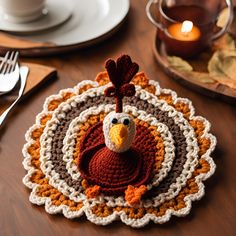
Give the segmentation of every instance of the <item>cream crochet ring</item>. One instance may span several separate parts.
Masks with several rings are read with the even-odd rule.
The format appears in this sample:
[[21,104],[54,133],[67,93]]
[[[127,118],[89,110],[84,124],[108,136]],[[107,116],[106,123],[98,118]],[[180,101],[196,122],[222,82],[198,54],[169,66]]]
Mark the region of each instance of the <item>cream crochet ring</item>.
[[204,118],[196,115],[191,102],[187,99],[178,97],[174,91],[160,88],[158,82],[148,79],[143,72],[138,72],[138,65],[132,61],[129,56],[125,55],[116,60],[108,60],[105,66],[107,71],[99,73],[94,81],[82,81],[73,88],[61,90],[58,94],[48,97],[45,102],[41,113],[37,115],[35,124],[26,132],[26,143],[23,148],[23,165],[27,172],[22,182],[31,190],[29,199],[32,203],[45,206],[46,211],[50,214],[61,213],[68,218],[76,218],[85,214],[88,220],[99,225],[106,225],[116,220],[120,220],[131,227],[142,227],[152,221],[159,224],[169,221],[172,215],[184,216],[189,213],[193,201],[200,199],[204,194],[204,186],[203,181],[210,177],[215,171],[215,164],[211,156],[216,144],[216,139],[210,132],[210,123]]

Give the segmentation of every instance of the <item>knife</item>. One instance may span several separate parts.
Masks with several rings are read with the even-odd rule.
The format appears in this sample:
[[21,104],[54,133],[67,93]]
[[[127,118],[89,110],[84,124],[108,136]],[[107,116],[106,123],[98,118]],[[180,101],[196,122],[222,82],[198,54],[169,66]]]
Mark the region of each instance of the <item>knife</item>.
[[14,101],[8,109],[4,111],[0,117],[0,127],[3,123],[3,122],[9,113],[12,109],[17,103],[20,99],[22,97],[23,93],[26,83],[29,70],[30,69],[26,66],[21,66],[20,69],[20,79],[21,83],[20,88],[19,90],[17,99]]

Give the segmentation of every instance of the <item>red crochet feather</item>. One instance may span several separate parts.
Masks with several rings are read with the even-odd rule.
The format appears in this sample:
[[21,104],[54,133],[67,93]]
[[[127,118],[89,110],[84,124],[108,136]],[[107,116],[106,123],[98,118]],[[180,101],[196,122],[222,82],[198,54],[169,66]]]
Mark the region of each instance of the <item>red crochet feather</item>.
[[113,86],[109,87],[104,91],[104,95],[110,97],[115,97],[116,101],[116,111],[117,113],[121,113],[123,109],[122,99],[126,96],[129,97],[134,96],[135,92],[135,87],[133,84],[129,84],[132,79],[138,71],[139,67],[137,63],[133,62],[132,61],[129,55],[122,55],[122,56],[118,58],[116,62],[114,60],[110,59],[106,61],[105,66],[106,69],[108,73],[110,81],[112,82]]

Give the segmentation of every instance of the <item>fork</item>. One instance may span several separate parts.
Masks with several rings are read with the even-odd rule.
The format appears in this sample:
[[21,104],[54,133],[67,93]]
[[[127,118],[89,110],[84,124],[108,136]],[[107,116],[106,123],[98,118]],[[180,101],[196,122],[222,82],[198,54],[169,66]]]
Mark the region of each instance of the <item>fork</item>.
[[19,52],[15,51],[8,51],[2,61],[0,65],[0,95],[10,92],[15,86],[17,83],[19,79],[19,67],[17,63],[19,54]]
[[20,77],[21,83],[20,88],[18,92],[18,96],[16,100],[12,103],[10,107],[3,112],[0,116],[0,128],[3,123],[5,119],[9,113],[18,102],[21,98],[23,94],[24,90],[27,80],[28,72],[29,72],[29,68],[26,66],[21,66],[20,69]]

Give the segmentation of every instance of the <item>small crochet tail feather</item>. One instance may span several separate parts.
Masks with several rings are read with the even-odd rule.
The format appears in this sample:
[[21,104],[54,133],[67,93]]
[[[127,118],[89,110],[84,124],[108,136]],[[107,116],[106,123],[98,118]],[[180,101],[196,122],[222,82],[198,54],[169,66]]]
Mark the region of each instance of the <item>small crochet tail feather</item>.
[[104,92],[104,96],[115,97],[116,99],[116,112],[121,113],[123,109],[123,105],[122,101],[123,97],[128,96],[128,97],[133,96],[134,96],[135,92],[135,87],[133,84],[129,84],[132,79],[138,71],[139,67],[137,63],[133,62],[132,61],[129,55],[123,55],[122,56],[118,58],[116,62],[114,60],[110,59],[106,61],[105,66],[106,69],[108,73],[110,81],[112,82],[113,86],[107,88]]
[[118,82],[119,82],[117,78],[117,72],[116,74],[117,69],[116,68],[116,64],[114,60],[110,59],[108,59],[105,64],[105,67],[108,73],[110,81],[111,81],[113,85],[115,85],[116,88],[118,86]]

